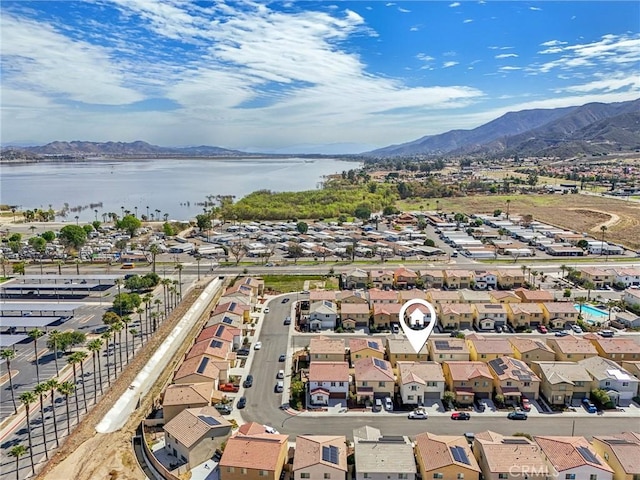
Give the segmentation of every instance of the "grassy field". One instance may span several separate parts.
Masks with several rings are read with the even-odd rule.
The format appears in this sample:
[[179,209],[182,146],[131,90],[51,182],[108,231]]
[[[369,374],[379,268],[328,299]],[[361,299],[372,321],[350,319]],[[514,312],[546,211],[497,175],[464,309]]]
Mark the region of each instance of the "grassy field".
[[309,275],[305,276],[301,275],[263,275],[262,277],[265,282],[265,290],[270,290],[276,292],[282,293],[294,291],[300,291],[304,289],[305,280],[314,285],[318,283],[323,283],[326,290],[336,290],[338,287],[338,282],[337,278],[318,275]]
[[474,196],[436,199],[420,199],[398,202],[396,206],[402,210],[428,209],[433,210],[438,206],[443,212],[484,213],[490,213],[499,208],[505,213],[508,205],[510,213],[515,215],[530,214],[537,220],[579,232],[587,232],[600,239],[600,226],[606,224],[605,240],[623,244],[633,249],[640,249],[640,203],[597,196],[576,194],[560,195],[544,195],[532,194],[524,195]]

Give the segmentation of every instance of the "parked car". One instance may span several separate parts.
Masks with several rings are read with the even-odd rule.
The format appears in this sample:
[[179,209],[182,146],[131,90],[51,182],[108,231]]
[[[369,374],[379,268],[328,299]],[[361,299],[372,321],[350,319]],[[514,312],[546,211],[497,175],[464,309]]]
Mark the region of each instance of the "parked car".
[[515,412],[510,412],[507,417],[512,420],[527,420],[528,416],[526,412],[518,411],[513,411]]
[[250,352],[248,348],[241,348],[236,352],[237,354],[237,356],[248,356]]
[[555,332],[555,336],[558,337],[564,337],[569,335],[568,332],[564,331],[559,331]]
[[286,360],[286,354],[281,354],[279,357],[279,362],[285,362]]
[[605,338],[609,338],[614,336],[614,331],[612,330],[603,330],[597,333],[601,336]]
[[277,382],[276,385],[275,389],[276,393],[282,393],[284,390],[284,382],[281,380]]
[[391,398],[390,397],[386,397],[384,400],[384,407],[386,411],[393,411],[393,403]]
[[263,309],[263,313],[266,314],[268,314],[270,311],[269,307],[267,307]]
[[252,387],[253,381],[253,375],[249,374],[245,379],[243,383],[243,387],[246,388],[248,388]]
[[454,412],[453,414],[452,412],[451,419],[454,420],[470,420],[471,417],[469,413],[465,412]]
[[548,333],[547,327],[543,325],[539,325],[538,328],[537,328],[540,333],[544,334]]
[[289,316],[287,316],[284,321],[284,325],[290,325],[291,323],[291,317]]
[[487,406],[485,402],[479,398],[475,398],[474,400],[474,404],[476,408],[479,412],[483,412],[486,410],[486,406]]
[[582,403],[584,407],[587,411],[589,413],[597,413],[597,409],[593,403],[587,398],[583,398]]
[[501,325],[496,325],[494,329],[496,333],[503,333],[504,329],[503,331],[503,326]]
[[375,399],[372,409],[373,412],[380,412],[383,408],[382,400],[380,399]]
[[410,412],[408,415],[408,419],[428,419],[428,412],[425,410],[420,408]]
[[531,410],[531,405],[529,400],[527,397],[523,396],[521,399],[521,405],[523,410],[528,412],[529,411]]
[[233,409],[229,404],[225,404],[219,403],[215,405],[216,410],[217,410],[222,414],[230,414]]
[[576,324],[572,325],[571,324],[571,329],[576,333],[583,333],[583,332],[582,328],[578,325],[574,325]]
[[241,409],[245,408],[246,404],[246,399],[243,395],[243,397],[240,397],[236,405],[237,409]]
[[253,348],[255,349],[253,350],[260,350],[262,346],[262,342],[259,341],[255,343]]
[[281,379],[283,379],[285,374],[284,370],[279,370],[276,376],[276,378]]
[[231,383],[224,383],[220,385],[219,390],[221,391],[228,392],[232,392],[234,393],[239,391],[239,386]]

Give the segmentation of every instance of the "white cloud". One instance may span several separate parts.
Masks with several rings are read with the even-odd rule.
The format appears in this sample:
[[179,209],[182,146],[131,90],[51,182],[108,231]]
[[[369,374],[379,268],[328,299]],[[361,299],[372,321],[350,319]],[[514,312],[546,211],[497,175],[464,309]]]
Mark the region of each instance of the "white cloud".
[[542,11],[542,9],[538,7],[531,6],[530,8],[529,6],[529,10],[534,11]]
[[517,58],[518,56],[518,55],[513,53],[510,53],[506,54],[499,54],[494,57],[494,58],[498,59],[513,58]]
[[402,13],[411,13],[411,10],[406,9],[402,8],[398,8],[398,11]]
[[417,26],[414,26],[410,27],[409,31],[414,32],[415,32],[419,31],[419,27]]
[[454,2],[450,4],[449,3],[449,7],[454,8],[458,7],[462,4],[459,2]]
[[390,7],[396,5],[395,3],[389,2],[385,4],[386,7]]
[[427,62],[435,60],[433,59],[435,58],[424,53],[418,53],[416,56],[416,58],[422,61]]
[[604,92],[609,93],[624,90],[630,90],[640,92],[640,76],[634,75],[615,74],[610,76],[596,75],[597,79],[584,84],[574,85],[562,89],[558,89],[557,92],[590,93]]
[[499,67],[499,70],[504,72],[505,71],[513,71],[522,70],[522,67],[508,66],[501,66],[503,67]]
[[443,62],[443,68],[449,68],[458,65],[459,62],[453,61]]
[[540,44],[540,46],[552,47],[555,46],[565,45],[568,43],[558,40],[550,40]]
[[462,22],[466,24],[468,23],[472,23],[473,21],[473,19],[466,19]]

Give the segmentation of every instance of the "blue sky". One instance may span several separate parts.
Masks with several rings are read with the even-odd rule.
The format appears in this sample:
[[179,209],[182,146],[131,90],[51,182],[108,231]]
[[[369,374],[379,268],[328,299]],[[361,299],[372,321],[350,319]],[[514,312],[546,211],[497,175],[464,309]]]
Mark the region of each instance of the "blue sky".
[[208,144],[236,149],[270,151],[311,150],[356,152],[411,140],[457,128],[474,128],[509,111],[631,100],[640,97],[640,1],[575,1],[448,1],[200,2],[145,0],[98,1],[94,2],[4,0],[0,3],[2,80],[1,89],[1,142],[41,144],[56,140],[119,141],[143,140],[154,144],[171,146]]

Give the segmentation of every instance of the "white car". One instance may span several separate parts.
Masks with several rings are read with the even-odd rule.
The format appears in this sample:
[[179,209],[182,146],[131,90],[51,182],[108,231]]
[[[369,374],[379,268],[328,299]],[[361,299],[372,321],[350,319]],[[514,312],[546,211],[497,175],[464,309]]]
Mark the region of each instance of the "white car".
[[390,397],[386,397],[384,400],[384,407],[386,411],[393,411],[393,403],[391,398]]
[[572,327],[573,332],[578,333],[583,333],[583,332],[582,328],[578,325],[574,325],[576,324],[570,326]]
[[265,432],[269,434],[279,434],[279,431],[278,431],[273,427],[272,426],[264,425],[265,429]]
[[269,307],[267,307],[263,309],[263,313],[266,314],[268,314],[270,310]]
[[254,344],[254,350],[260,350],[262,346],[262,343],[259,341]]
[[284,378],[284,374],[285,374],[284,370],[279,370],[276,377],[278,379],[282,379]]
[[423,409],[416,409],[408,414],[408,418],[411,419],[428,419],[428,413]]

